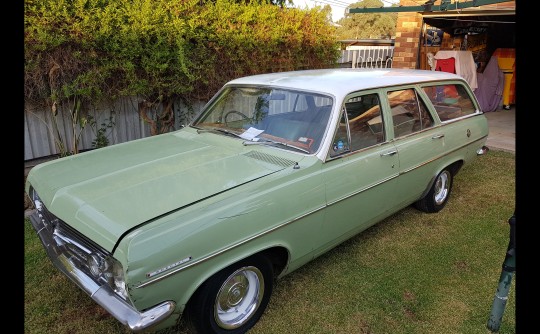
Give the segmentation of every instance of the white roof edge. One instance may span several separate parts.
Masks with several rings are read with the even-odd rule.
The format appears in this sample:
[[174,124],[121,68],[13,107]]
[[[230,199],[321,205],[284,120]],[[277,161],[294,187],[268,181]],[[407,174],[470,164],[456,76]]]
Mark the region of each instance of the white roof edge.
[[411,69],[394,69],[390,68],[372,69],[335,68],[331,69],[302,70],[298,71],[279,72],[242,77],[229,81],[226,85],[262,85],[286,88],[307,90],[332,94],[338,96],[344,93],[359,90],[371,89],[395,85],[408,84],[452,79],[465,81],[462,77],[456,74],[438,71]]

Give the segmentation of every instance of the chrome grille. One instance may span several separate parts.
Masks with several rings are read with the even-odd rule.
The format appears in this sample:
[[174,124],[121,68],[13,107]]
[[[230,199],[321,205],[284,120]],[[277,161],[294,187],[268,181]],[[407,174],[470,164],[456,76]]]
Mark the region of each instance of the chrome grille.
[[[106,251],[92,242],[47,210],[47,209],[36,194],[34,194],[34,201],[36,208],[36,212],[31,220],[34,228],[38,234],[44,247],[52,261],[55,263],[60,256],[65,257],[72,265],[80,270],[90,277],[92,277],[87,262],[88,258],[90,254],[97,254],[103,258],[108,256]],[[105,282],[95,282],[99,284]]]

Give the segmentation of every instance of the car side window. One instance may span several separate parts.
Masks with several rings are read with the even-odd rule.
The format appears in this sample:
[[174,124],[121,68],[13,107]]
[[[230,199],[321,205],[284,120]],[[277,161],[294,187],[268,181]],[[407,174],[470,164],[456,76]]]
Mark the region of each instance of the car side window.
[[377,94],[373,93],[350,98],[346,101],[338,129],[334,138],[333,145],[330,154],[330,158],[346,152],[355,151],[380,143],[384,141],[384,130],[381,113],[380,100]]
[[441,121],[442,122],[465,116],[476,112],[475,106],[471,98],[466,89],[462,84],[452,84],[425,86],[422,88],[431,101]]
[[398,137],[410,134],[433,126],[434,122],[432,117],[424,103],[418,96],[413,88],[388,92],[388,99],[391,109],[394,132],[394,137]]
[[351,98],[344,104],[347,111],[348,120],[351,138],[351,150],[354,151],[358,150],[383,142],[384,138],[383,124],[382,120],[380,103],[378,95],[374,93]]
[[332,146],[329,153],[329,157],[335,157],[350,151],[349,138],[347,123],[347,116],[344,107],[342,113],[339,124],[333,139]]

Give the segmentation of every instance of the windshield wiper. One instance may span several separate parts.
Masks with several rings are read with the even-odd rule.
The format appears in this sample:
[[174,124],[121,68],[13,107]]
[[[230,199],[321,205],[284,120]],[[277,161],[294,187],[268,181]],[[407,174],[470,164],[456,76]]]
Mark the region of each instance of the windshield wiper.
[[258,138],[260,140],[256,141],[249,141],[247,140],[243,142],[244,147],[245,146],[252,145],[263,145],[278,146],[282,146],[298,150],[309,154],[311,152],[301,147],[300,147],[283,142],[275,141],[266,139],[262,139]]
[[209,129],[197,129],[197,132],[198,134],[206,132],[219,132],[236,137],[241,138],[241,136],[240,135],[225,129],[217,128],[213,128]]
[[[258,141],[252,140],[244,140],[243,144],[244,146],[251,145],[264,145],[277,146],[281,146],[294,149],[306,153],[310,154],[310,151],[300,147],[283,142],[275,141],[266,139],[258,138],[254,138]],[[240,135],[225,129],[219,128],[211,128],[207,129],[197,129],[197,133],[212,132],[219,132],[239,138],[245,139]]]

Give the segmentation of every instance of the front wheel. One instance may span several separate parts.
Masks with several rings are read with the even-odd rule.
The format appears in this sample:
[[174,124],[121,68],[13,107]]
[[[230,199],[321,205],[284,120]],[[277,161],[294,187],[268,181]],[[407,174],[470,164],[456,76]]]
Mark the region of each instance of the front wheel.
[[440,211],[446,204],[449,198],[451,192],[453,180],[453,175],[450,170],[445,169],[439,173],[436,178],[428,193],[423,198],[419,200],[415,203],[415,207],[420,210],[425,212],[432,213]]
[[256,255],[243,260],[220,271],[206,281],[196,292],[186,307],[186,321],[192,332],[201,333],[239,334],[247,332],[258,321],[268,304],[273,288],[273,272],[272,265],[266,257],[260,255]]

